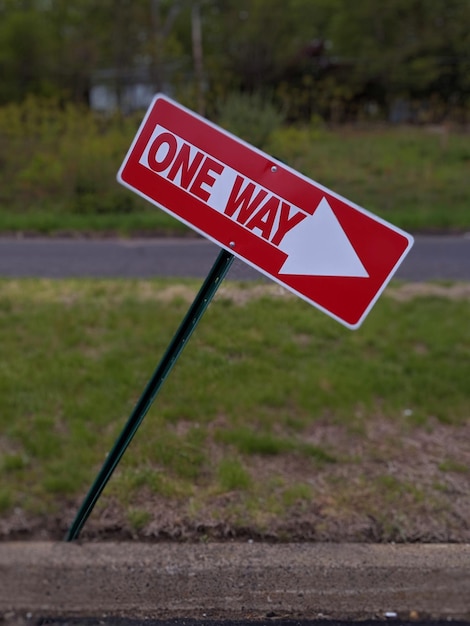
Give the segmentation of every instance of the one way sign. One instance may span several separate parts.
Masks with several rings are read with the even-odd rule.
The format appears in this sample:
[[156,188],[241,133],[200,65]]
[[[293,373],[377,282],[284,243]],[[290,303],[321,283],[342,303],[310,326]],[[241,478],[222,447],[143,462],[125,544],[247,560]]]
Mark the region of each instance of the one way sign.
[[323,311],[353,330],[360,325],[413,244],[411,236],[281,163],[164,96],[156,95],[117,175],[120,182]]

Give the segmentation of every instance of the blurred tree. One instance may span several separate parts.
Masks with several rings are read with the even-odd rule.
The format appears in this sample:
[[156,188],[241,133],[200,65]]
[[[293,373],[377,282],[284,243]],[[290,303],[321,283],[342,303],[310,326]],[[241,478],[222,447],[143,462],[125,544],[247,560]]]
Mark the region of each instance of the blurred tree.
[[29,92],[49,94],[53,88],[54,43],[51,33],[50,25],[45,15],[31,9],[27,8],[27,3],[18,3],[18,7],[15,11],[7,12],[3,5],[0,11],[0,103],[22,100]]
[[[206,53],[210,58],[212,80],[220,83],[222,89],[242,88],[251,91],[256,91],[265,85],[272,85],[282,74],[305,40],[305,22],[301,15],[300,4],[309,5],[305,0],[251,0],[214,0],[207,8],[206,38],[207,48]],[[308,28],[308,36],[313,37],[316,29]]]
[[0,0],[0,70],[2,77],[0,100],[4,102],[22,98],[28,93],[54,92],[68,99],[88,102],[92,78],[96,70],[107,70],[112,78],[118,101],[125,86],[130,81],[139,79],[139,72],[153,84],[155,90],[161,90],[166,80],[166,65],[184,54],[183,48],[174,35],[175,22],[182,10],[191,6],[189,0],[99,0],[73,0]]
[[100,9],[111,23],[111,28],[106,29],[102,44],[102,53],[100,59],[101,67],[114,68],[116,77],[115,88],[119,98],[123,88],[130,82],[142,80],[150,84],[155,92],[164,90],[174,79],[175,69],[180,59],[188,57],[189,41],[185,50],[179,39],[179,33],[176,28],[177,21],[182,11],[187,10],[191,3],[187,0],[118,0],[114,2],[108,0],[108,7]]
[[144,80],[156,90],[171,88],[174,95],[191,106],[212,115],[231,92],[260,93],[277,100],[291,119],[307,119],[316,114],[340,120],[355,117],[370,107],[384,113],[395,99],[430,103],[445,116],[451,108],[469,109],[470,94],[470,0],[358,0],[99,0],[0,0],[0,102],[23,99],[27,93],[54,94],[76,101],[88,101],[91,84],[98,71],[111,82],[119,103],[129,82]]
[[351,99],[374,100],[384,107],[393,98],[427,98],[434,95],[447,104],[456,99],[463,100],[469,97],[470,42],[468,25],[470,21],[470,2],[466,0],[398,0],[382,3],[379,8],[374,0],[363,0],[352,2],[339,0],[338,10],[332,17],[329,29],[335,52],[349,62],[349,69],[341,75],[341,81],[350,88]]
[[47,13],[52,29],[57,51],[56,62],[54,69],[54,75],[57,88],[61,97],[78,102],[88,103],[92,75],[98,65],[101,52],[102,36],[100,26],[100,9],[96,9],[93,2],[89,0],[82,0],[71,2],[64,0],[49,0]]

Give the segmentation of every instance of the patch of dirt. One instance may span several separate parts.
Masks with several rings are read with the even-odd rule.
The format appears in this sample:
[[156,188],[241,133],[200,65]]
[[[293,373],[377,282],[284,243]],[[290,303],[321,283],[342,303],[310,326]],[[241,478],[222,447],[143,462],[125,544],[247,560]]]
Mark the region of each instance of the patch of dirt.
[[466,300],[470,299],[470,282],[454,283],[447,285],[443,285],[435,283],[415,283],[411,282],[400,286],[389,288],[385,293],[390,297],[398,301],[408,301],[418,297],[427,297],[432,296],[441,298],[445,298],[453,300]]
[[[34,282],[41,287],[25,292],[22,281],[12,280],[1,285],[2,294],[8,297],[30,301],[50,302],[57,301],[71,306],[83,297],[89,297],[88,291],[82,287],[65,283],[58,283],[52,279],[42,279]],[[435,297],[453,300],[470,300],[470,282],[457,282],[447,285],[432,283],[417,283],[393,284],[386,289],[384,296],[403,302],[422,297]],[[230,282],[221,286],[216,297],[228,301],[238,306],[243,306],[252,301],[267,297],[277,299],[293,299],[298,297],[281,286],[270,282],[254,282],[246,283]],[[162,286],[148,280],[140,280],[132,286],[132,298],[142,302],[158,302],[169,303],[177,301],[187,304],[192,302],[197,292],[197,287],[191,284],[182,284]],[[129,297],[115,284],[108,281],[94,281],[94,285],[100,285],[99,293],[92,293],[95,300],[102,298],[109,302],[120,303],[124,297]]]
[[[470,300],[470,282],[458,282],[447,285],[432,283],[414,283],[410,282],[402,285],[392,285],[385,291],[384,295],[398,301],[403,302],[422,297],[435,297],[453,300]],[[218,297],[232,302],[237,305],[242,306],[251,301],[265,297],[276,298],[296,298],[293,294],[279,285],[271,283],[255,283],[245,287],[234,282],[222,286],[219,291]],[[150,285],[139,294],[146,299],[155,299],[166,302],[170,302],[176,299],[180,299],[189,303],[193,300],[195,293],[193,289],[188,286],[182,285],[170,286],[163,289],[156,290]]]
[[[434,283],[414,283],[410,282],[402,285],[392,285],[385,291],[384,295],[398,301],[403,302],[422,297],[435,297],[453,300],[470,300],[470,282],[465,282],[446,285]],[[251,301],[265,297],[276,298],[296,298],[293,294],[279,285],[270,283],[264,284],[254,284],[247,287],[239,286],[236,282],[221,286],[218,297],[228,300],[237,305],[242,306]],[[195,295],[193,290],[187,286],[172,286],[153,292],[153,298],[167,302],[180,298],[190,303]],[[151,290],[147,290],[147,296],[151,298]]]

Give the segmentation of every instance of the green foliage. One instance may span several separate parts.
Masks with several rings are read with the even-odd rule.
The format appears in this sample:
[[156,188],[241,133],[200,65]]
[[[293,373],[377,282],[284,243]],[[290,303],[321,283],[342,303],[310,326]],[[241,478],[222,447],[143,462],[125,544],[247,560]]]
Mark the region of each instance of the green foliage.
[[0,73],[2,77],[2,87],[0,91],[0,105],[7,102],[23,100],[30,93],[46,95],[51,93],[53,89],[54,75],[54,44],[50,24],[46,16],[41,12],[21,9],[17,11],[9,11],[4,15],[0,15]]
[[251,485],[252,481],[250,476],[239,459],[235,458],[229,458],[221,461],[218,467],[217,473],[221,489],[225,491],[242,490],[248,489]]
[[306,121],[314,113],[334,121],[388,116],[394,100],[403,99],[416,107],[415,118],[436,122],[450,116],[464,122],[468,113],[470,91],[468,54],[469,46],[467,25],[470,19],[470,4],[465,0],[426,2],[419,0],[397,0],[377,9],[375,0],[285,0],[208,2],[218,7],[217,12],[206,9],[206,65],[209,78],[208,101],[235,89],[271,91],[282,105],[289,119]]
[[28,458],[24,455],[18,454],[12,453],[14,454],[5,454],[0,462],[0,470],[5,473],[12,472],[17,472],[27,467],[28,463]]
[[13,500],[12,495],[10,490],[8,489],[1,488],[0,491],[0,513],[2,513],[9,510],[13,504]]
[[312,494],[312,489],[310,485],[303,483],[297,483],[285,489],[282,495],[282,498],[286,506],[292,506],[296,504],[300,501],[307,501],[311,500]]
[[234,430],[229,430],[221,431],[218,436],[223,443],[234,445],[240,453],[247,454],[276,455],[291,449],[291,445],[289,441],[276,437],[269,433],[257,433],[248,428],[245,427]]
[[258,91],[253,94],[233,92],[219,105],[218,124],[222,127],[251,144],[259,148],[264,148],[273,132],[279,128],[284,120],[282,113],[271,100],[264,97]]
[[439,464],[439,469],[443,472],[466,473],[470,473],[470,467],[467,465],[454,459],[446,459]]
[[149,79],[153,81],[156,90],[160,90],[166,78],[165,65],[180,59],[183,53],[174,24],[183,9],[190,4],[184,0],[172,3],[137,0],[116,3],[111,0],[102,0],[98,3],[92,0],[42,2],[37,0],[26,3],[3,2],[0,6],[0,68],[3,80],[0,102],[20,101],[26,94],[42,95],[49,94],[83,104],[88,103],[89,94],[96,70],[117,69],[112,80],[120,104],[128,73],[137,65],[143,66],[141,59],[146,58]]
[[[470,3],[466,0],[394,0],[377,8],[376,0],[205,0],[199,3],[202,24],[204,100],[207,112],[212,115],[219,100],[234,91],[273,93],[291,119],[306,121],[313,113],[338,121],[372,115],[386,116],[395,99],[418,103],[418,109],[434,122],[453,115],[463,122],[468,115],[470,88],[468,24],[470,20]],[[32,0],[28,2],[3,2],[0,6],[0,73],[2,80],[0,103],[22,100],[27,94],[52,95],[75,102],[88,103],[91,87],[98,82],[111,88],[122,111],[128,108],[124,93],[130,78],[137,77],[156,91],[168,89],[196,110],[201,76],[196,68],[192,16],[193,3],[188,0],[122,2],[83,0],[73,2]]]
[[47,207],[53,211],[80,214],[128,213],[139,206],[137,198],[122,193],[115,180],[117,170],[129,146],[138,122],[131,118],[121,118],[109,119],[95,115],[83,108],[69,104],[64,106],[57,101],[29,97],[20,105],[10,105],[0,108],[0,161],[3,171],[3,182],[0,197],[0,205],[18,207],[23,211]]
[[132,528],[138,531],[145,527],[147,523],[151,520],[151,514],[147,511],[137,508],[132,508],[128,513],[128,518]]
[[335,43],[335,49],[339,54],[348,55],[353,51],[358,62],[345,78],[357,93],[369,81],[376,81],[376,86],[388,97],[407,94],[412,98],[437,93],[445,101],[468,97],[468,76],[459,75],[459,69],[468,68],[468,60],[465,56],[468,51],[468,32],[466,25],[470,16],[470,4],[464,0],[450,0],[446,2],[424,2],[420,0],[396,0],[385,5],[378,12],[374,0],[364,0],[352,3],[347,0],[341,0],[330,24],[330,34]]
[[288,452],[301,454],[314,460],[321,462],[335,462],[334,456],[317,446],[290,438],[283,438],[276,436],[269,432],[260,433],[245,427],[242,427],[231,430],[226,430],[218,432],[216,436],[219,441],[234,446],[238,452],[245,454],[255,454],[271,456],[277,455]]
[[188,433],[184,436],[180,436],[170,430],[163,430],[159,435],[149,446],[147,450],[148,458],[156,465],[161,466],[168,471],[173,473],[181,479],[197,479],[202,473],[206,459],[203,451],[206,434],[204,430],[196,427],[190,429]]

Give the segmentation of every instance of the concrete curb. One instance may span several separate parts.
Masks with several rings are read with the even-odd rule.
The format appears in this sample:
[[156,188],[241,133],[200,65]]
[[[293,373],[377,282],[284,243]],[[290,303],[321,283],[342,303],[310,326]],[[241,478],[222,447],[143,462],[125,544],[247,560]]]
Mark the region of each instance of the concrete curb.
[[470,618],[470,545],[281,544],[237,543],[204,544],[80,543],[13,542],[0,544],[0,616],[51,617],[84,617],[121,616],[158,619],[185,617],[199,618],[254,619],[269,617],[293,617],[307,619],[323,617],[359,619],[385,617],[387,612],[395,612],[400,618],[466,619]]

